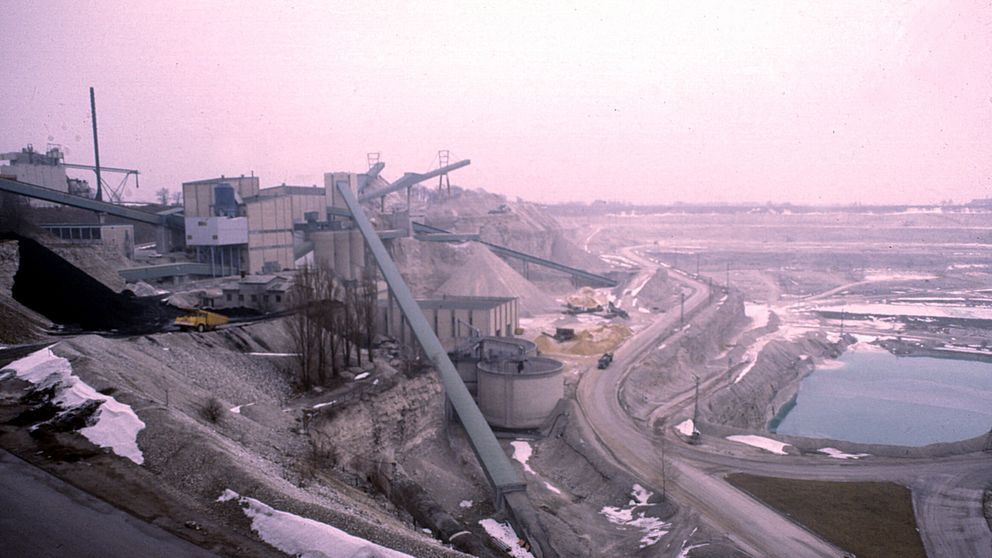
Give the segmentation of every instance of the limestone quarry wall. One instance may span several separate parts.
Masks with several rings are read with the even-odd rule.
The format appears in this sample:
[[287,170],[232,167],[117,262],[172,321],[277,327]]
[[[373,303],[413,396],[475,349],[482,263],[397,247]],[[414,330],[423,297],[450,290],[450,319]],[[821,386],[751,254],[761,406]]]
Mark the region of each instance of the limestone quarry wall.
[[409,380],[401,375],[385,380],[395,385],[356,400],[322,408],[310,425],[311,437],[318,451],[329,456],[340,465],[356,471],[368,470],[370,462],[392,459],[437,433],[444,425],[442,386],[434,374],[422,374]]
[[[701,417],[703,421],[742,428],[763,430],[774,415],[796,395],[802,379],[815,369],[814,360],[837,357],[847,347],[848,339],[832,342],[821,332],[811,332],[796,340],[777,340],[769,342],[758,355],[753,366],[739,382],[731,384],[716,393],[700,405]],[[736,366],[732,373],[735,377],[747,364]]]

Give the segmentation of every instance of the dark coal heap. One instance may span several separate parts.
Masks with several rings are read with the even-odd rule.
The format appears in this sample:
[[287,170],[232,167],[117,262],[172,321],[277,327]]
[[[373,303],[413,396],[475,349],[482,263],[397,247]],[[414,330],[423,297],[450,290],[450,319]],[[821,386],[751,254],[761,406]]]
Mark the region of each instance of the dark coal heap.
[[43,315],[53,322],[70,328],[91,331],[117,331],[123,333],[145,333],[159,330],[170,323],[181,311],[160,303],[160,296],[136,298],[128,291],[118,294],[33,239],[13,234],[3,234],[0,238],[19,241],[20,260],[12,289],[13,299]]

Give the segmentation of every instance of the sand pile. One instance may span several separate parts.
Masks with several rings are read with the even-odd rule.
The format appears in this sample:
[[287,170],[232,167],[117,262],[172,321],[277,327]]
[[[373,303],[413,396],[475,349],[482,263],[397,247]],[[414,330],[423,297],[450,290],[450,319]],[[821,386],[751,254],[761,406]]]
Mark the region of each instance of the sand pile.
[[678,296],[668,279],[668,274],[665,269],[659,268],[644,285],[637,289],[636,287],[631,291],[631,295],[638,300],[638,306],[648,307],[655,306],[664,309],[674,306],[677,301]]
[[452,272],[448,279],[433,294],[438,297],[446,295],[481,296],[510,296],[517,297],[521,316],[553,311],[557,308],[557,304],[551,297],[518,273],[505,262],[486,248],[476,243],[457,245],[456,251],[462,261]]
[[594,289],[590,287],[583,287],[578,291],[566,297],[566,301],[573,306],[584,308],[594,308],[598,306],[606,307],[610,297],[608,289]]
[[605,324],[576,332],[575,339],[560,344],[551,337],[542,334],[533,340],[542,353],[553,353],[577,355],[584,356],[597,355],[614,350],[632,335],[632,331],[628,326],[621,324]]

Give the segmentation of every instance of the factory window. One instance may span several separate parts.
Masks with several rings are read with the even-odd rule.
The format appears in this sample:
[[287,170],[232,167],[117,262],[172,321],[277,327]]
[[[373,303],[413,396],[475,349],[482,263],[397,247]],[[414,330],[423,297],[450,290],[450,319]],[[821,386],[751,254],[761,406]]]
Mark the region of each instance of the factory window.
[[218,238],[218,235],[212,235],[212,239],[215,240],[219,239]]
[[257,296],[256,294],[252,294],[251,297],[251,301],[253,302],[257,302]]
[[232,301],[232,295],[231,293],[227,293],[226,296],[226,300],[228,301]]
[[239,294],[238,297],[238,301],[240,302],[244,302],[244,296],[243,294]]
[[277,303],[281,302],[281,295],[275,295],[275,300]]
[[205,221],[198,221],[198,226],[207,226],[207,222]]
[[264,303],[268,303],[269,301],[269,295],[265,294],[267,295],[263,295],[263,301]]

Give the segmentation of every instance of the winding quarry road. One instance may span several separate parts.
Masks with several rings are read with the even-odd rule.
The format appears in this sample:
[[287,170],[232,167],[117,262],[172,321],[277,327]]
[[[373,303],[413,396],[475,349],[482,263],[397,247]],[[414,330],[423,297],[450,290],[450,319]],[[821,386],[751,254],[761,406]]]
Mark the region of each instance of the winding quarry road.
[[[822,456],[776,456],[720,439],[705,438],[700,446],[691,446],[678,442],[667,444],[668,475],[665,483],[675,500],[689,505],[714,527],[752,555],[772,557],[841,557],[845,552],[728,484],[722,477],[731,472],[806,479],[846,481],[892,481],[911,487],[918,526],[929,557],[963,557],[992,556],[992,536],[981,510],[982,488],[992,482],[992,456],[983,453],[924,459],[874,457],[856,461],[842,461]],[[584,418],[602,450],[627,471],[651,486],[663,486],[661,459],[652,425],[639,424],[622,407],[620,393],[634,364],[662,341],[673,344],[682,335],[678,312],[668,312],[617,350],[610,372],[591,370],[584,374],[577,389],[577,399]],[[668,276],[684,284],[692,294],[685,301],[686,321],[704,310],[710,295],[705,284],[673,270]],[[641,272],[630,284],[643,284],[660,266],[636,253],[634,247],[621,250],[625,257],[641,265]],[[692,391],[680,394],[652,414],[655,420],[668,418],[691,404]],[[707,392],[722,386],[729,378],[703,380]]]

